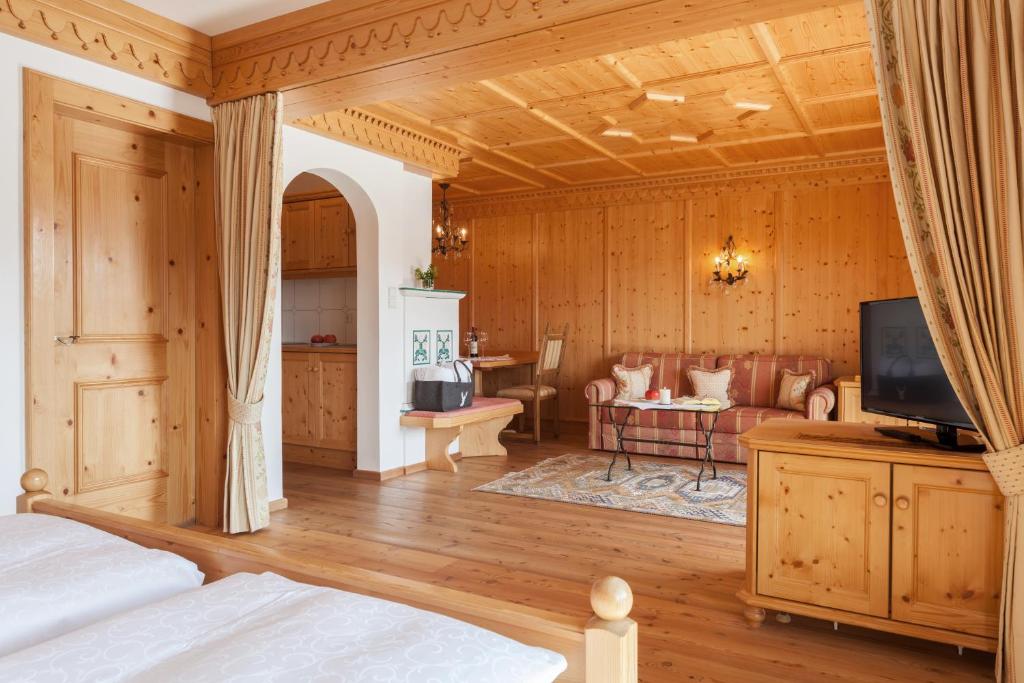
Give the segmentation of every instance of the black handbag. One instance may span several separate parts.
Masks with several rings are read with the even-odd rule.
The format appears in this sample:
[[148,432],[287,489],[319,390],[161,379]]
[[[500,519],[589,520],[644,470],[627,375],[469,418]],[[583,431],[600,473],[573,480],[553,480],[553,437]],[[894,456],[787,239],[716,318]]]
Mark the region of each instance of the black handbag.
[[[453,382],[439,381],[426,381],[416,380],[414,384],[413,401],[415,410],[438,412],[446,412],[471,407],[474,393],[473,371],[470,365],[464,361],[458,360],[453,363],[457,381]],[[468,379],[463,381],[463,371]]]

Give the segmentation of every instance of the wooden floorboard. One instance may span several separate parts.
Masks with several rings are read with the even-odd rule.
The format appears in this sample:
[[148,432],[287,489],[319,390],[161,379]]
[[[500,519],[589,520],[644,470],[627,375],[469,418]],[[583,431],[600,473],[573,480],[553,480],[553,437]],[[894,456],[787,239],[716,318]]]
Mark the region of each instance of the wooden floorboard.
[[471,491],[509,471],[523,469],[545,458],[572,452],[586,452],[585,440],[579,433],[537,445],[509,439],[509,457],[463,459],[456,474],[426,471],[381,483],[355,479],[343,472],[299,464],[285,464],[284,485],[289,507],[273,514],[272,527],[246,539],[290,552],[306,554],[574,615],[589,615],[587,595],[592,580],[612,573],[629,581],[636,595],[633,617],[640,623],[640,679],[645,682],[755,683],[781,681],[947,682],[992,680],[993,656],[970,651],[959,657],[955,648],[843,626],[834,632],[832,624],[794,616],[791,624],[776,623],[771,614],[762,629],[752,630],[745,625],[736,596],[744,573],[744,529],[723,525]]

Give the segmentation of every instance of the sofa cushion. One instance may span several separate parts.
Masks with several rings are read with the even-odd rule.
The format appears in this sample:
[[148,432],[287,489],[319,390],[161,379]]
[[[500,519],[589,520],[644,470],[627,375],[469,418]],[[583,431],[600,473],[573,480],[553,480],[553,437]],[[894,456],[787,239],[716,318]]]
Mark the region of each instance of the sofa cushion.
[[726,355],[718,358],[717,367],[732,367],[734,372],[730,389],[733,400],[740,406],[777,407],[782,370],[787,369],[800,373],[811,371],[815,373],[814,387],[829,383],[831,379],[831,361],[821,357],[809,356],[761,355]]
[[654,372],[649,386],[659,389],[665,387],[671,389],[673,397],[688,395],[693,395],[693,389],[686,370],[695,365],[703,368],[712,369],[716,368],[716,356],[711,354],[658,353],[654,352],[628,352],[623,355],[621,364],[628,367],[635,367],[649,363],[654,366]]
[[806,419],[802,412],[772,408],[745,406],[737,406],[721,412],[715,427],[717,433],[741,434],[769,419],[777,418],[792,419]]

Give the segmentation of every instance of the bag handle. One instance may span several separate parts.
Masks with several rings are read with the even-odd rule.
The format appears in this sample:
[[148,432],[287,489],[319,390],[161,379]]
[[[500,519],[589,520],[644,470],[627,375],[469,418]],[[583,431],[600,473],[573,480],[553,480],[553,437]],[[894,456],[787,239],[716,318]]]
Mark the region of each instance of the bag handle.
[[[470,364],[465,361],[460,359],[455,361],[452,368],[455,370],[456,378],[458,382],[473,382],[473,372]],[[468,380],[463,380],[459,371],[460,367],[465,369],[468,377]]]

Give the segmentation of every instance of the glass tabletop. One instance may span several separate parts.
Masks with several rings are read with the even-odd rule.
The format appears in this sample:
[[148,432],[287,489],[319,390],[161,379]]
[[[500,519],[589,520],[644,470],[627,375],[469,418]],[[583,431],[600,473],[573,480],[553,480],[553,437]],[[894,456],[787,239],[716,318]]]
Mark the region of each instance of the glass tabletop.
[[658,401],[641,399],[625,400],[614,399],[612,400],[590,403],[589,407],[628,409],[696,412],[719,413],[732,407],[732,403],[704,404],[677,402],[681,399],[674,399],[671,404],[663,404]]

